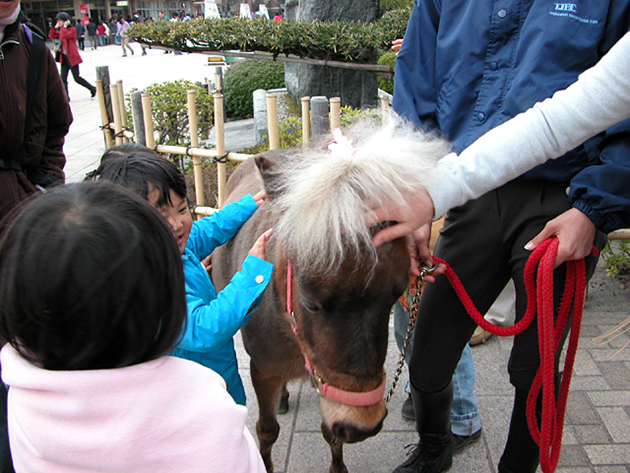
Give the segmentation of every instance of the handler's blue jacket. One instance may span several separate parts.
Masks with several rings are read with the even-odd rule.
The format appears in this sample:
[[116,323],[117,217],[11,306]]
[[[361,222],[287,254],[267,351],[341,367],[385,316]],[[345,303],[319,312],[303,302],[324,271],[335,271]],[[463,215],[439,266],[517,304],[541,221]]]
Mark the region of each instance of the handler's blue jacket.
[[[577,80],[579,74],[594,65],[630,29],[630,0],[567,0],[573,3],[543,0],[416,0],[396,65],[393,107],[397,113],[426,129],[437,129],[454,144],[454,151],[459,153],[486,132]],[[622,227],[630,227],[630,120],[626,120],[556,160],[548,161],[523,175],[521,179],[540,179],[558,182],[570,182],[569,201],[590,218],[604,233]]]
[[246,195],[240,201],[227,205],[221,210],[194,223],[185,250],[182,256],[185,280],[188,316],[186,329],[181,342],[172,355],[194,361],[212,369],[221,375],[228,385],[228,391],[237,403],[245,405],[246,399],[244,388],[239,373],[233,337],[237,332],[249,319],[271,279],[273,264],[248,254],[243,263],[242,270],[234,275],[231,281],[221,292],[217,293],[201,261],[215,249],[233,237],[258,207],[251,195]]

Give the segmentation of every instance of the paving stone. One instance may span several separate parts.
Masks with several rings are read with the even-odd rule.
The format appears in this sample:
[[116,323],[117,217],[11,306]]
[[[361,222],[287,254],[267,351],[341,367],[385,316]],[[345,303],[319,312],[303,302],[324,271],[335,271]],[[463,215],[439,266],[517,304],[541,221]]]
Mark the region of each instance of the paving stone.
[[574,434],[579,444],[602,444],[611,442],[611,438],[605,426],[597,424],[598,425],[580,425],[572,426]]
[[630,471],[630,467],[628,466],[603,466],[601,467],[595,467],[593,471],[595,472],[593,473],[629,473]]
[[596,409],[604,423],[604,425],[615,443],[630,443],[630,420],[625,410],[619,407],[605,407],[601,408],[596,408]]
[[570,466],[574,467],[585,466],[589,466],[588,459],[581,446],[577,445],[563,445],[558,465],[561,466]]
[[594,361],[591,355],[588,351],[584,350],[582,351],[578,351],[576,354],[574,366],[574,376],[598,376],[602,375],[602,374],[598,366]]
[[601,423],[601,419],[592,405],[587,394],[582,391],[575,391],[570,392],[566,410],[566,416],[569,418],[572,425],[597,424]]
[[626,444],[626,445],[603,444],[601,445],[585,445],[584,449],[591,463],[595,465],[626,465],[630,464],[630,445]]
[[588,393],[588,397],[594,406],[600,407],[623,406],[630,406],[630,391],[614,391],[594,391]]
[[608,361],[606,362],[599,362],[597,363],[611,389],[618,390],[630,390],[630,378],[626,364],[621,361]]

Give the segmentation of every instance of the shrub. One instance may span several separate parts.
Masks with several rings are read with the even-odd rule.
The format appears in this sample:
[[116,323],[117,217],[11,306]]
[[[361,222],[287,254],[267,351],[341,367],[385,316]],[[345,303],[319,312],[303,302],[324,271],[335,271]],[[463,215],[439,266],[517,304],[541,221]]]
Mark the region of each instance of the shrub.
[[[390,51],[383,54],[378,60],[378,64],[392,67],[396,65],[397,52],[393,51]],[[393,95],[394,87],[394,81],[392,80],[380,77],[378,79],[378,85],[380,89]]]
[[388,12],[377,22],[369,23],[333,21],[312,22],[286,19],[279,23],[260,19],[254,21],[238,18],[230,18],[195,20],[183,22],[158,22],[137,24],[133,26],[129,33],[132,38],[150,45],[165,46],[186,52],[205,51],[226,51],[233,50],[267,52],[274,56],[285,55],[294,55],[298,57],[362,63],[373,63],[375,49],[388,49],[394,39],[403,37],[410,15],[411,5]]
[[380,9],[381,15],[389,11],[412,7],[415,0],[381,0],[380,5]]
[[630,277],[630,241],[626,240],[611,240],[607,246],[603,249],[601,253],[608,276],[615,277],[619,276],[627,278]]
[[150,94],[152,105],[152,117],[155,130],[159,132],[159,140],[156,140],[156,144],[190,146],[190,137],[187,102],[187,90],[193,90],[197,92],[195,100],[198,118],[198,130],[200,135],[209,131],[214,121],[214,112],[213,97],[204,89],[186,80],[178,80],[176,81],[152,84],[145,89],[146,93]]
[[265,60],[248,59],[239,61],[229,67],[226,72],[224,81],[226,114],[232,118],[251,118],[253,114],[253,92],[258,89],[266,90],[284,87],[284,67],[283,63]]
[[404,37],[411,13],[412,9],[412,5],[399,9],[387,12],[377,23],[380,36],[380,47],[387,51],[391,46],[392,41]]

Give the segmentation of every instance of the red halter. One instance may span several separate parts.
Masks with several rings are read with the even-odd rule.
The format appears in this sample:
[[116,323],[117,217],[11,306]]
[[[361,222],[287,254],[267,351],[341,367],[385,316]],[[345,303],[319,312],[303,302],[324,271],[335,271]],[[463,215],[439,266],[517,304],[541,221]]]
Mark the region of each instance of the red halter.
[[[310,375],[311,381],[319,395],[325,398],[347,405],[362,407],[371,406],[377,404],[382,400],[385,391],[386,379],[385,372],[383,375],[383,379],[379,387],[374,390],[367,392],[354,392],[342,390],[325,383],[313,367],[307,356],[303,353],[305,361],[305,366]],[[292,266],[289,260],[287,266],[287,311],[292,317],[291,325],[294,333],[299,341],[295,317],[292,303],[293,283]]]

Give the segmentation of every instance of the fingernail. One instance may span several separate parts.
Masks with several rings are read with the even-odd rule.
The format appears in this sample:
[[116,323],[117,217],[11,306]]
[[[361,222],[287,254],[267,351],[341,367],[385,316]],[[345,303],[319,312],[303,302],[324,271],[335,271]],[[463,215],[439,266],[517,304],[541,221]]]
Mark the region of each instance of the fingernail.
[[525,249],[530,251],[534,249],[535,245],[530,240],[524,247]]

